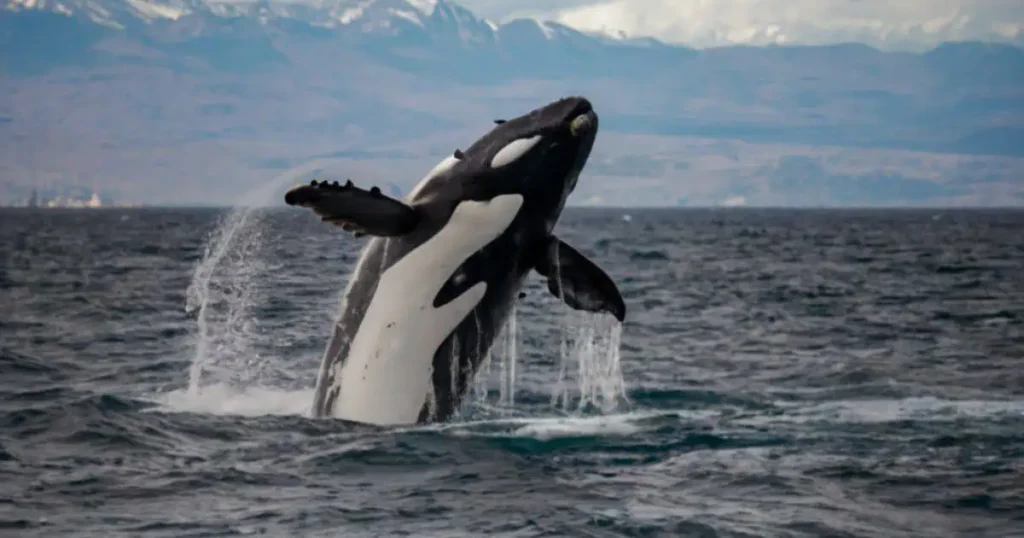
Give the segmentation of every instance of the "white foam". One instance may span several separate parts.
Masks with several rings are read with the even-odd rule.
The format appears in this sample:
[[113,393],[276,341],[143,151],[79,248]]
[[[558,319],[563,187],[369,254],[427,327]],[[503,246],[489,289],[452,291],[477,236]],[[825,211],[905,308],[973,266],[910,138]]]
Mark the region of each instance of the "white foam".
[[976,418],[1002,414],[1010,414],[1024,416],[1024,400],[948,400],[932,397],[912,397],[901,399],[873,399],[834,401],[811,405],[787,403],[778,405],[786,407],[799,406],[783,415],[772,417],[790,422],[805,422],[826,420],[853,423],[882,423],[913,419],[925,419],[930,421],[953,420],[961,418]]
[[392,430],[395,433],[432,431],[442,432],[459,437],[520,438],[531,438],[543,440],[589,436],[628,436],[644,431],[647,427],[643,422],[662,415],[673,416],[678,412],[633,412],[622,414],[587,417],[515,417],[424,425]]
[[224,384],[211,384],[195,391],[183,390],[174,391],[157,396],[154,401],[162,406],[157,411],[168,411],[255,417],[261,416],[290,415],[309,416],[309,404],[313,395],[313,390],[288,390],[259,387],[252,387],[241,389]]
[[638,433],[644,429],[636,420],[646,417],[631,415],[612,415],[593,417],[573,417],[536,420],[513,431],[512,435],[520,437],[529,437],[544,440],[555,438],[562,438],[588,436],[626,436]]

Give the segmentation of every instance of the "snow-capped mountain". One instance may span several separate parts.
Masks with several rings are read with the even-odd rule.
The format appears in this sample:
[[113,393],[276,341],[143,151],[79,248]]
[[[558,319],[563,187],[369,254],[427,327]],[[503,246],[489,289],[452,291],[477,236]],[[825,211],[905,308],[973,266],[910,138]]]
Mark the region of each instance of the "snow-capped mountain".
[[[953,43],[923,54],[887,53],[862,45],[807,47],[742,47],[696,50],[655,41],[588,34],[556,23],[523,19],[494,24],[449,0],[0,0],[0,136],[0,178],[80,177],[131,196],[208,198],[213,184],[226,196],[256,170],[280,170],[317,158],[382,159],[390,177],[415,178],[429,162],[463,144],[492,119],[517,114],[566,93],[583,93],[600,105],[603,129],[601,155],[587,169],[615,179],[601,196],[617,200],[638,176],[658,184],[648,194],[654,202],[666,199],[716,173],[731,198],[746,174],[778,169],[780,188],[814,192],[817,182],[853,174],[859,163],[830,173],[808,163],[805,148],[793,159],[721,171],[722,163],[744,161],[727,145],[666,143],[676,137],[815,146],[891,148],[1023,157],[1024,109],[1016,98],[1024,84],[1024,50],[1008,45]],[[919,170],[924,174],[948,174],[954,182],[974,166],[959,164]],[[891,185],[890,168],[879,175],[857,172],[877,184]],[[720,147],[724,153],[707,162],[693,155]],[[919,180],[907,181],[906,189],[924,189]],[[623,132],[661,138],[620,138]],[[1010,174],[1009,168],[991,172],[992,178]],[[688,170],[692,181],[675,181]]]
[[[176,69],[194,69],[197,61],[217,70],[252,71],[275,65],[303,62],[303,51],[319,52],[344,44],[345,50],[365,53],[381,64],[429,77],[485,83],[517,76],[564,76],[568,70],[578,74],[614,73],[634,77],[648,76],[692,52],[688,49],[665,45],[651,39],[622,39],[585,33],[555,22],[524,19],[495,24],[450,0],[8,0],[0,14],[0,51],[7,59],[4,68],[13,73],[34,73],[70,63],[110,64],[125,61],[125,54],[138,54],[141,47],[149,51],[145,62],[159,61]],[[131,53],[124,52],[124,42],[131,41]],[[119,40],[119,46],[109,46],[110,39]]]
[[265,26],[278,26],[289,23],[301,23],[313,28],[327,29],[344,34],[383,37],[414,35],[452,43],[458,42],[468,46],[490,45],[507,38],[513,40],[562,40],[620,45],[629,44],[648,46],[656,42],[650,38],[629,39],[587,34],[553,22],[523,19],[500,25],[482,18],[458,4],[445,0],[7,0],[5,10],[9,12],[47,12],[85,20],[113,29],[129,29],[199,17],[217,17],[227,20],[243,18]]
[[56,13],[71,17],[80,17],[110,28],[124,28],[136,22],[149,22],[155,20],[174,20],[186,14],[194,12],[196,7],[201,6],[186,1],[172,0],[160,2],[153,2],[142,0],[8,0],[4,10],[12,12],[28,12],[35,11]]

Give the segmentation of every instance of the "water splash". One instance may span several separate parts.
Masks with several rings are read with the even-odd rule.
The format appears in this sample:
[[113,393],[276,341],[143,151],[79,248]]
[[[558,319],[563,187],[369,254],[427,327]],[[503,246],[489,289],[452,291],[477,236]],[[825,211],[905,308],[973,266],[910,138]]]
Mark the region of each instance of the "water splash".
[[[583,312],[567,308],[562,300],[556,300],[565,313],[559,347],[558,371],[551,396],[551,405],[564,413],[585,413],[595,408],[604,413],[614,412],[621,403],[628,403],[621,367],[621,324],[610,315]],[[505,414],[515,411],[519,335],[516,311],[514,307],[508,321],[498,336],[492,349],[477,375],[473,388],[477,407]],[[498,407],[488,407],[490,369],[496,354],[499,363]],[[561,268],[556,254],[554,263],[555,278],[561,281]]]
[[[551,395],[551,406],[563,414],[582,414],[595,411],[606,414],[619,410],[620,406],[629,403],[621,367],[621,325],[612,316],[576,311],[567,308],[563,318],[556,372],[552,372],[554,379]],[[516,388],[523,372],[517,369],[522,341],[516,311],[514,310],[477,374],[473,384],[471,401],[474,406],[489,413],[504,416],[517,413]],[[498,372],[495,380],[494,370],[496,366]]]
[[552,397],[552,405],[558,407],[563,411],[580,413],[594,408],[606,414],[617,410],[620,404],[629,402],[621,369],[621,325],[609,315],[569,311],[563,329],[558,377]]
[[224,383],[233,386],[247,386],[257,375],[260,357],[253,344],[257,336],[258,320],[251,315],[251,310],[260,296],[259,282],[265,266],[260,256],[263,236],[262,217],[253,207],[234,210],[224,217],[208,242],[202,259],[195,269],[192,282],[187,291],[186,310],[196,316],[195,350],[189,377],[189,393],[194,395],[198,393],[203,383]]
[[503,352],[500,356],[501,382],[499,392],[499,405],[509,408],[514,408],[515,404],[516,365],[518,360],[518,348],[517,344],[520,337],[518,329],[517,310],[514,306],[509,320],[502,334]]
[[[516,366],[519,359],[518,355],[520,334],[519,329],[517,307],[513,305],[509,318],[495,339],[493,344],[479,368],[473,381],[471,401],[479,408],[505,416],[515,409]],[[499,376],[495,379],[493,370],[496,365]],[[496,402],[492,402],[492,397],[496,392]],[[497,380],[497,387],[491,386]]]
[[186,292],[186,311],[194,315],[196,320],[193,360],[190,367],[187,394],[196,398],[204,386],[223,385],[242,390],[251,386],[259,386],[267,380],[270,361],[259,354],[262,335],[259,328],[260,322],[252,313],[263,294],[261,287],[267,266],[263,255],[265,209],[284,184],[294,182],[304,175],[322,170],[323,161],[314,161],[305,165],[294,168],[247,192],[230,212],[223,217],[207,241],[203,257],[195,267],[192,280]]

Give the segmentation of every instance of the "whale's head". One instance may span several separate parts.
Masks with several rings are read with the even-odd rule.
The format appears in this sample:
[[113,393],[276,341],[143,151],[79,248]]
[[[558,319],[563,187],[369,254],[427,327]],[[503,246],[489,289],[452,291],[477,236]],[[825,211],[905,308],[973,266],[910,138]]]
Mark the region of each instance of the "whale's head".
[[589,156],[598,131],[598,118],[590,101],[582,97],[567,97],[509,120],[498,120],[492,129],[464,151],[456,151],[440,162],[405,199],[411,203],[424,203],[445,192],[452,193],[449,187],[453,181],[462,185],[458,192],[460,198],[486,199],[497,195],[514,193],[523,195],[525,207],[530,208],[530,213],[543,219],[549,232],[563,209],[567,198],[575,188],[579,175]]
[[551,217],[557,218],[567,198],[575,188],[580,174],[591,152],[598,130],[598,117],[590,101],[582,97],[568,97],[556,101],[518,117],[505,121],[499,120],[493,130],[479,140],[465,152],[466,159],[497,187],[511,188],[523,193],[538,208],[547,209]]

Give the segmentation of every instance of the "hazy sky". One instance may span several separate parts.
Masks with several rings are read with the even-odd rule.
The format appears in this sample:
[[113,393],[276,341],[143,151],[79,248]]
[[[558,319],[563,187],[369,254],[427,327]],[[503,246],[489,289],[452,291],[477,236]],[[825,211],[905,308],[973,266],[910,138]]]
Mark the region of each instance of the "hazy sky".
[[645,35],[698,47],[731,44],[864,42],[884,49],[918,49],[930,47],[941,41],[973,39],[1007,41],[1024,44],[1024,0],[455,0],[481,15],[497,22],[516,16],[530,16],[559,21],[577,28],[609,32],[624,31],[629,35]]

